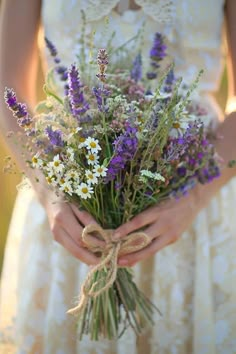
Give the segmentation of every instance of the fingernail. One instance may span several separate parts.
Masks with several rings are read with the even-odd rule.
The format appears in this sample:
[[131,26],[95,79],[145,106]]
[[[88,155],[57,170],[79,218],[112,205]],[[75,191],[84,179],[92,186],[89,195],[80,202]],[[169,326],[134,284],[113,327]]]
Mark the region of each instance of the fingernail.
[[118,261],[118,264],[122,266],[124,266],[128,265],[128,260],[124,259],[122,259]]

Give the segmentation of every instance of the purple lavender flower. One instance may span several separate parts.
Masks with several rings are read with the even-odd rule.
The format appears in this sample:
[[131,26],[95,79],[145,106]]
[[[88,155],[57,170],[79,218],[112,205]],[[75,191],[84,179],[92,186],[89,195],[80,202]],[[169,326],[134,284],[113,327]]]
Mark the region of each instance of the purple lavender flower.
[[56,72],[59,76],[61,81],[67,81],[68,77],[68,75],[67,68],[65,66],[61,65],[59,67],[58,65],[55,69]]
[[28,113],[26,104],[22,103],[18,103],[16,95],[13,89],[6,88],[5,90],[4,97],[6,103],[8,107],[13,113],[14,117],[17,118],[17,122],[19,126],[27,129],[32,122],[32,118],[29,115]]
[[50,54],[53,58],[55,63],[59,63],[60,61],[61,60],[57,57],[58,53],[56,48],[54,44],[46,37],[45,36],[45,40],[46,46],[48,49],[50,53]]
[[79,119],[79,116],[84,113],[89,109],[89,105],[84,96],[82,88],[83,86],[81,83],[78,70],[75,65],[72,65],[68,73],[68,82],[69,90],[68,94],[69,100],[70,103],[73,116]]
[[111,160],[108,166],[106,181],[107,182],[114,180],[117,175],[122,171],[127,163],[132,160],[137,149],[138,145],[137,131],[138,131],[136,127],[132,127],[128,122],[125,132],[118,137],[113,143],[114,147],[114,155]]
[[92,90],[95,96],[97,101],[98,109],[102,112],[106,112],[107,110],[107,108],[105,104],[105,99],[110,95],[110,91],[108,90],[104,87],[94,87]]
[[166,53],[167,46],[164,44],[164,38],[161,34],[157,32],[155,35],[153,45],[150,51],[151,65],[153,71],[147,73],[147,78],[150,79],[155,79],[157,76],[157,71],[160,66],[160,61],[162,61],[167,54]]
[[50,144],[58,147],[62,147],[64,144],[63,140],[62,139],[62,132],[59,130],[53,130],[51,126],[48,126],[45,130],[45,132],[49,138]]
[[133,66],[131,72],[131,77],[136,83],[140,80],[142,79],[142,58],[140,52],[135,58],[133,62]]
[[164,90],[166,93],[170,93],[172,90],[173,85],[175,81],[175,78],[173,69],[171,69],[168,73],[165,81]]

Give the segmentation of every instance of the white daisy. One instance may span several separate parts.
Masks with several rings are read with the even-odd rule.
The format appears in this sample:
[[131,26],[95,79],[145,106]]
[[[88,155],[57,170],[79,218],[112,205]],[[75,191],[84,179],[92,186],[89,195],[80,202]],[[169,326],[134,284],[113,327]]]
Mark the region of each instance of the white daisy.
[[59,155],[58,153],[55,157],[54,155],[53,161],[49,162],[48,166],[49,170],[51,169],[56,175],[59,174],[61,174],[64,170],[65,166],[64,165],[60,159]]
[[78,138],[79,143],[78,146],[79,149],[84,147],[87,145],[85,144],[86,138],[81,136]]
[[80,178],[80,174],[77,170],[73,169],[69,170],[65,173],[66,180],[67,179],[71,179],[78,182]]
[[57,183],[56,176],[53,175],[49,176],[51,175],[47,175],[46,178],[47,183],[52,186],[55,187],[57,186]]
[[35,168],[41,168],[43,166],[43,162],[40,158],[39,160],[38,154],[37,154],[33,156],[32,159],[32,166]]
[[78,186],[75,192],[75,193],[83,199],[86,199],[91,197],[91,194],[93,194],[93,190],[91,186],[85,183],[80,183],[82,184]]
[[96,165],[98,161],[98,155],[94,153],[90,152],[87,156],[86,154],[87,161],[89,165]]
[[87,148],[88,149],[93,153],[98,153],[99,150],[101,150],[101,148],[99,144],[98,140],[90,137],[88,137],[85,142],[85,144]]
[[108,170],[105,166],[100,165],[96,165],[93,170],[93,172],[96,174],[94,175],[98,177],[102,176],[100,177],[105,177],[107,173],[107,169]]
[[59,183],[60,187],[59,188],[60,190],[65,192],[66,193],[67,193],[72,196],[73,190],[72,186],[72,182],[68,180],[65,180],[62,178]]
[[87,179],[87,183],[90,185],[91,184],[96,184],[98,183],[98,179],[96,175],[91,171],[90,170],[86,170],[85,173]]

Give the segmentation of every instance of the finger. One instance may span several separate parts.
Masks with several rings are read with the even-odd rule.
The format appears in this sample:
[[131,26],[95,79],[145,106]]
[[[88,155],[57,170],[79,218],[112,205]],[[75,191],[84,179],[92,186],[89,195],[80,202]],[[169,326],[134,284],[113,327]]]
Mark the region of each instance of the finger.
[[[90,224],[94,224],[98,225],[98,223],[96,221],[88,212],[79,210],[75,205],[71,204],[71,207],[75,216],[76,216],[76,220],[77,220],[84,226],[86,226]],[[92,235],[87,236],[87,239],[90,239],[90,243],[92,242],[94,245],[102,247],[105,247],[105,243],[104,241],[99,239],[99,238]],[[82,235],[83,229],[82,227],[81,231],[81,235]],[[71,226],[70,229],[72,229]],[[69,232],[68,232],[69,234],[71,233]]]
[[96,265],[100,259],[97,257],[92,253],[87,250],[87,249],[79,247],[76,243],[67,233],[64,229],[61,228],[60,227],[55,235],[55,240],[59,243],[65,248],[75,257],[81,261],[89,265]]
[[132,253],[119,258],[118,263],[118,265],[125,266],[132,266],[136,263],[146,259],[153,255],[160,250],[172,242],[172,234],[166,234],[168,235],[161,236],[157,238],[155,238],[153,242],[149,245],[143,249],[137,252]]
[[131,220],[117,228],[115,231],[114,236],[113,234],[114,239],[118,239],[127,235],[130,233],[140,229],[145,226],[149,225],[151,223],[155,220],[156,221],[158,216],[157,215],[157,208],[155,207],[151,207],[153,208],[149,208],[143,212],[136,216]]
[[79,210],[79,208],[73,204],[70,204],[71,207],[75,215],[83,226],[87,226],[89,224],[98,224],[94,218],[93,219],[92,215],[87,212],[83,210]]

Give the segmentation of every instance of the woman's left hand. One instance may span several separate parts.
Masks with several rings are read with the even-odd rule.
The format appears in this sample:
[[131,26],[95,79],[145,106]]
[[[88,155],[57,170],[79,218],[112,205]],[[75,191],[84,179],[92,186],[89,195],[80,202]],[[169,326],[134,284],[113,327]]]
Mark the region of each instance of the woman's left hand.
[[202,198],[199,198],[197,187],[194,188],[187,196],[183,196],[178,200],[169,200],[160,205],[151,207],[138,215],[128,222],[122,225],[115,231],[114,236],[116,240],[140,229],[149,237],[153,240],[146,248],[139,251],[125,255],[119,258],[118,264],[122,266],[133,266],[138,262],[148,258],[166,246],[175,242],[179,239],[183,232],[187,230],[190,226],[201,208],[199,201]]

